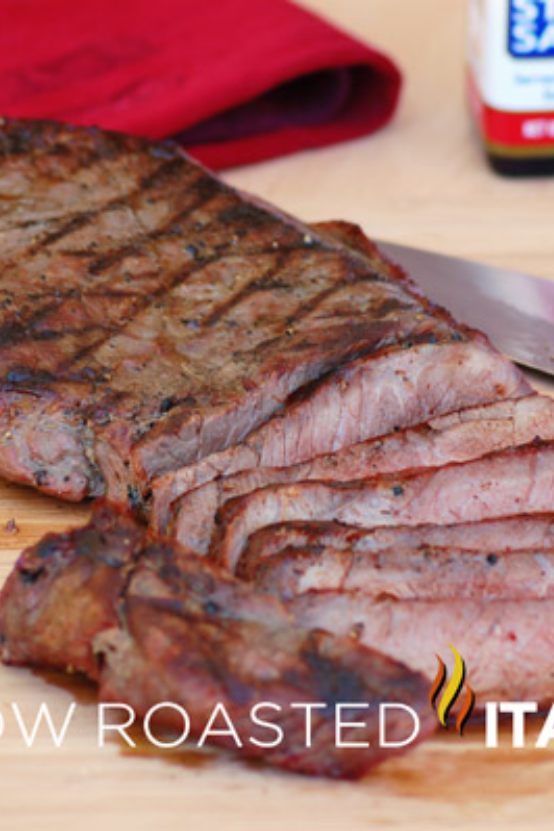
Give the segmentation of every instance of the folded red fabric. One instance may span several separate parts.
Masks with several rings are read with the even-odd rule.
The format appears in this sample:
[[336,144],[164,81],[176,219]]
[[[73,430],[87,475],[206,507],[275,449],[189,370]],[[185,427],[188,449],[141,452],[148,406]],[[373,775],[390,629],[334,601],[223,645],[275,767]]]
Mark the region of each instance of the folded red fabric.
[[155,137],[177,136],[190,152],[213,169],[243,164],[307,148],[326,145],[372,132],[387,123],[395,110],[401,83],[400,72],[388,58],[287,0],[0,0],[0,115],[56,119]]

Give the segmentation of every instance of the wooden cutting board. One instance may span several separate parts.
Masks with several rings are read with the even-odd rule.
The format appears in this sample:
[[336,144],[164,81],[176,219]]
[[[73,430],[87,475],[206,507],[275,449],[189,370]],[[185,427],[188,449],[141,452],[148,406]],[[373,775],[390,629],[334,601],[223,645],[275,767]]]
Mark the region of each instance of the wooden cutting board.
[[[486,750],[481,727],[471,727],[464,738],[442,732],[407,756],[390,760],[359,784],[314,781],[257,768],[217,755],[150,750],[143,742],[133,753],[115,741],[100,750],[96,745],[94,693],[86,684],[49,675],[0,667],[0,712],[6,721],[0,739],[0,830],[57,831],[68,828],[149,831],[164,829],[267,831],[394,829],[551,829],[554,815],[554,750],[512,750],[505,730],[499,750]],[[401,62],[407,81],[402,107],[393,126],[374,137],[229,173],[228,179],[311,221],[339,217],[359,222],[368,233],[554,278],[554,180],[509,182],[487,172],[467,118],[464,99],[464,1],[455,0],[306,0],[306,4],[395,55]],[[0,583],[20,550],[48,531],[57,531],[86,519],[88,507],[67,505],[18,487],[0,484]],[[59,724],[73,699],[79,708],[61,750],[43,735],[31,750],[26,749],[11,715],[10,704],[15,701],[29,719],[44,700]],[[15,535],[4,528],[14,518],[19,529]]]

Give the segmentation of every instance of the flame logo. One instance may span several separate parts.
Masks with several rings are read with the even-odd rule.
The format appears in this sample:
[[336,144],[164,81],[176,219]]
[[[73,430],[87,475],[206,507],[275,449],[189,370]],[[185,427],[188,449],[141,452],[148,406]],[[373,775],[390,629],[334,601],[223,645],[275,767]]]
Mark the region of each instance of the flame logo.
[[456,721],[456,728],[459,734],[462,735],[466,724],[472,713],[475,703],[475,695],[471,687],[466,681],[466,668],[464,660],[458,651],[453,645],[449,644],[455,658],[454,670],[451,678],[445,689],[437,707],[437,699],[445,683],[447,676],[446,667],[440,656],[436,655],[439,666],[438,671],[429,693],[429,702],[436,711],[440,723],[446,730],[448,726],[447,721],[451,710],[458,699],[464,686],[466,691],[464,701]]

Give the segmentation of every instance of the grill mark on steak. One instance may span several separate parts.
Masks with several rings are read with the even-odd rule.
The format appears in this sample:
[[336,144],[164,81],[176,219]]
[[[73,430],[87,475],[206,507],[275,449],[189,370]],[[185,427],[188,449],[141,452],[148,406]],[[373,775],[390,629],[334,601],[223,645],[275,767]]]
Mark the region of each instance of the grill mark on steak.
[[[117,248],[105,254],[90,264],[89,268],[90,274],[99,275],[110,267],[119,263],[129,255],[137,252],[146,243],[160,239],[165,235],[170,235],[176,224],[188,218],[192,212],[204,206],[217,195],[218,186],[216,182],[199,175],[188,185],[192,193],[199,191],[197,197],[186,208],[175,213],[163,224],[144,234],[127,246]],[[142,196],[148,188],[139,188],[136,192],[137,196]]]
[[[88,267],[88,274],[100,274],[110,266],[116,263],[127,253],[138,251],[142,243],[158,239],[165,234],[170,234],[176,223],[182,221],[195,210],[204,205],[217,194],[219,184],[214,180],[208,180],[200,178],[201,190],[197,200],[192,202],[187,208],[174,215],[159,228],[154,229],[150,234],[143,235],[136,243],[123,249],[117,248],[92,263]],[[156,291],[145,297],[137,299],[134,309],[137,313],[153,303],[155,299],[184,282],[195,271],[201,269],[220,259],[223,253],[232,246],[232,241],[223,246],[211,257],[197,258],[197,262],[191,267],[178,271],[165,282],[161,282]],[[111,327],[105,336],[94,341],[71,357],[72,364],[83,358],[92,350],[101,345],[115,328]],[[65,297],[74,297],[76,291],[59,295],[59,301],[46,308],[45,314],[55,310],[61,306]],[[244,252],[245,257],[254,257],[272,249],[262,247],[249,252]],[[30,324],[26,323],[20,335],[25,336],[29,333],[25,330]],[[91,296],[87,289],[81,294],[85,299]],[[36,312],[37,323],[42,318],[41,312]],[[239,235],[246,230],[239,227],[236,230]],[[203,230],[208,230],[213,223],[208,223]],[[153,184],[156,180],[152,176],[148,184]],[[288,249],[292,251],[301,249],[297,247]],[[137,188],[136,195],[141,195],[141,191]],[[10,340],[15,340],[12,332]],[[58,368],[64,370],[63,364]],[[0,329],[0,343],[2,338]]]
[[[208,327],[213,325],[218,322],[224,317],[226,313],[237,307],[242,301],[249,298],[254,292],[271,290],[275,288],[285,288],[287,284],[278,282],[277,277],[280,271],[286,267],[290,254],[301,250],[298,246],[285,250],[281,250],[277,255],[274,264],[266,274],[261,277],[256,277],[239,289],[237,293],[233,295],[220,305],[215,307],[204,321],[204,325]],[[271,253],[271,250],[266,248],[259,253]],[[332,287],[329,291],[334,291],[336,287]]]
[[[86,290],[78,293],[74,289],[66,292],[59,291],[51,303],[45,305],[36,312],[22,322],[11,321],[0,329],[0,347],[3,342],[11,346],[21,341],[37,341],[60,338],[72,333],[83,336],[90,336],[90,333],[84,333],[81,328],[61,327],[58,331],[52,328],[45,328],[48,317],[62,311],[68,301],[79,299],[87,303],[95,299],[101,299],[104,303],[109,299],[127,301],[122,307],[122,311],[117,315],[121,319],[129,318],[131,310],[136,312],[138,295],[134,292],[126,292],[119,290],[111,290],[102,286],[102,289]],[[114,331],[114,327],[103,324],[99,321],[95,321],[95,326],[101,330]],[[89,347],[75,353],[72,360],[77,360],[87,354]],[[101,343],[103,339],[99,339],[95,343]],[[45,299],[52,296],[46,294]]]
[[[256,277],[241,287],[239,291],[213,310],[204,321],[204,326],[212,326],[223,318],[225,314],[238,306],[243,300],[247,299],[255,292],[272,290],[276,288],[285,289],[287,284],[278,282],[277,276],[281,270],[286,267],[289,254],[302,250],[297,246],[285,251],[281,250],[278,254],[274,266],[262,277]],[[337,286],[333,286],[321,293],[322,298],[337,290]],[[270,249],[266,249],[263,253],[270,253]]]
[[[29,249],[29,253],[34,254],[85,227],[104,213],[132,205],[135,199],[143,195],[149,190],[164,180],[177,166],[178,159],[172,159],[171,161],[160,164],[158,168],[140,181],[137,187],[133,187],[129,192],[110,200],[93,210],[83,213],[79,213],[71,218],[58,229],[49,234],[34,247]],[[90,255],[89,251],[78,251],[70,251],[74,254]],[[92,263],[91,269],[93,274],[96,263]],[[201,174],[197,174],[198,179],[202,179]]]
[[[185,550],[157,540],[115,509],[97,503],[88,526],[65,534],[49,535],[22,555],[0,595],[0,639],[2,659],[7,663],[83,672],[98,683],[101,701],[127,701],[141,717],[158,701],[171,701],[185,707],[191,718],[191,734],[199,737],[215,705],[223,703],[245,744],[240,755],[262,758],[270,764],[301,773],[357,779],[390,753],[376,743],[379,702],[405,703],[415,709],[421,721],[420,739],[433,731],[437,722],[427,703],[428,681],[386,657],[353,642],[293,626],[290,614],[277,599],[259,593]],[[355,731],[357,741],[370,738],[370,747],[344,749],[335,747],[334,705],[358,702],[371,705],[365,729]],[[265,738],[250,720],[251,707],[265,700],[281,706],[282,712],[272,712],[272,720],[284,729],[284,739],[276,748],[258,748],[247,737]],[[306,748],[304,718],[291,702],[326,703],[327,709],[313,712],[312,746]],[[401,738],[407,727],[400,718],[386,721],[389,738]],[[229,742],[213,736],[213,743],[229,747]]]
[[[28,339],[29,329],[39,324],[46,315],[61,308],[66,299],[78,296],[85,300],[94,295],[86,287],[84,291],[79,292],[75,289],[65,292],[58,291],[56,301],[35,312],[31,318],[16,324],[10,330],[10,324],[0,328],[0,343],[5,342],[12,343],[20,339]],[[142,297],[129,293],[129,297],[135,300],[135,311],[137,312],[151,304],[154,299],[187,278],[191,271],[179,270],[173,278],[166,283],[162,283],[152,295]],[[108,266],[107,259],[112,258],[117,262],[121,254],[121,249],[117,249],[104,256],[104,260],[98,260],[89,267],[88,272],[101,274]],[[72,355],[70,361],[74,363],[84,357],[94,348],[101,345],[109,334],[114,331],[116,327],[110,327],[104,337],[96,339],[93,343]],[[205,260],[194,264],[194,270],[202,268],[210,262]],[[205,202],[209,197],[205,195],[198,199],[197,205],[191,207],[192,210]],[[109,294],[102,283],[102,292],[105,297]],[[136,245],[128,249],[129,252],[138,250]],[[57,368],[62,372],[65,368],[63,364]],[[94,265],[102,267],[94,271]],[[174,216],[168,224],[174,223]],[[60,334],[66,334],[65,330]],[[186,213],[182,210],[181,215]],[[95,293],[101,291],[97,289]]]
[[[162,296],[167,292],[184,285],[191,276],[218,262],[221,256],[221,251],[213,257],[191,262],[187,269],[181,269],[173,275],[149,296],[136,303],[135,309],[137,313],[146,309],[154,303],[157,298]],[[103,345],[112,333],[119,331],[117,327],[112,327],[105,335],[77,352],[66,364],[59,367],[62,371],[70,368],[71,364],[81,361],[94,350]],[[242,255],[246,259],[253,259],[270,252],[267,248],[249,252]],[[295,248],[290,248],[287,253],[293,253],[301,249]],[[246,299],[250,292],[245,292],[242,299]],[[210,320],[203,325],[212,325]],[[231,303],[229,308],[236,304]],[[151,429],[147,426],[146,430]],[[140,436],[140,432],[136,435]]]
[[[132,204],[136,198],[164,180],[176,167],[180,159],[172,159],[171,161],[162,163],[152,172],[139,181],[138,186],[134,187],[128,192],[101,204],[93,210],[77,214],[64,223],[61,228],[57,229],[49,234],[34,247],[29,248],[29,253],[33,254],[58,242],[76,231],[80,230],[102,214]],[[86,251],[81,254],[90,253]]]
[[92,221],[98,214],[108,211],[114,207],[119,206],[119,199],[116,205],[113,200],[101,206],[94,212],[80,213],[70,219],[59,228],[46,235],[42,240],[29,248],[27,253],[32,255],[41,251],[78,230],[80,230]]
[[[127,207],[127,201],[132,201],[137,194],[137,188],[133,187],[129,192],[110,198],[96,206],[85,211],[67,212],[67,206],[61,205],[66,211],[63,216],[55,215],[46,219],[42,218],[23,221],[14,226],[22,228],[53,224],[58,225],[51,231],[47,230],[43,236],[18,253],[18,258],[15,263],[16,267],[19,263],[20,256],[34,255],[69,235],[85,227],[104,213]],[[144,180],[145,184],[149,180],[153,186],[156,181],[155,176],[165,165],[159,165],[156,171]],[[101,168],[105,165],[106,157],[96,153],[95,165]],[[126,149],[124,140],[118,148],[117,158],[122,157]],[[14,266],[13,262],[4,263],[3,273]],[[88,166],[90,159],[86,159],[78,166],[78,170]],[[1,221],[0,227],[5,227],[5,222]],[[84,198],[79,194],[80,201]]]
[[[287,266],[288,255],[302,251],[297,247],[284,252],[279,264],[268,274],[261,278],[256,278],[220,307],[215,309],[204,323],[208,326],[212,326],[223,318],[225,314],[236,308],[241,302],[250,298],[254,293],[268,291],[278,288],[286,289],[287,285],[275,280],[276,275]],[[306,317],[310,316],[328,300],[345,290],[343,285],[335,285],[324,289],[310,299],[309,306],[303,301],[286,318],[288,336],[295,334],[295,329]],[[332,316],[336,319],[343,317],[351,334],[359,331],[361,335],[367,330],[367,324],[363,321],[363,313],[355,314],[349,312],[342,315],[338,312]],[[377,279],[372,275],[361,274],[347,282],[350,289],[367,282],[372,283]],[[367,345],[367,352],[362,350],[353,353],[348,357],[353,361],[375,351],[378,333],[375,325],[376,341]],[[310,392],[314,391],[333,374],[332,370],[319,376],[310,386]],[[280,341],[279,337],[264,341],[255,348],[267,350]],[[310,348],[310,343],[298,343],[295,349]],[[416,335],[413,336],[413,342],[425,340],[425,335]],[[385,311],[398,310],[390,300]],[[362,318],[361,324],[355,321],[356,316]],[[387,334],[383,321],[383,335]],[[303,389],[305,394],[309,394]]]
[[[54,301],[36,309],[28,317],[22,316],[18,309],[14,309],[17,320],[8,321],[4,324],[0,324],[0,343],[11,343],[28,337],[29,330],[35,327],[43,317],[60,308],[66,298],[75,296],[77,289],[66,292],[57,289]],[[33,255],[43,253],[44,249],[91,223],[94,219],[106,212],[125,205],[127,199],[131,201],[134,196],[143,195],[147,188],[139,187],[125,197],[119,197],[100,207],[95,211],[74,217],[61,228],[51,234],[23,254]],[[119,247],[95,260],[88,267],[88,275],[101,274],[110,264],[115,264],[122,258],[122,249],[130,253],[137,250],[137,245],[134,243],[124,249]],[[72,255],[81,255],[88,252],[79,250],[71,251]],[[158,181],[153,174],[149,179],[152,185]],[[203,195],[198,202],[200,206],[208,197]],[[42,298],[47,299],[52,295],[45,293]],[[37,305],[38,298],[33,298],[33,304]],[[88,296],[85,289],[83,296]],[[190,209],[194,210],[195,205]]]

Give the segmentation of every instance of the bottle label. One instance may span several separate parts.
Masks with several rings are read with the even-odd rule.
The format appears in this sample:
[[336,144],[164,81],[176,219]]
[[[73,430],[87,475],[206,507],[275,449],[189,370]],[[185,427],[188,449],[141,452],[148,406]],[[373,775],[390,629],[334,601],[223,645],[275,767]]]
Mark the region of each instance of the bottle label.
[[510,148],[527,155],[554,154],[554,0],[470,0],[469,48],[470,101],[486,142],[497,148]]
[[541,59],[554,57],[554,0],[510,0],[509,7],[508,45],[510,54],[515,58],[537,58]]

